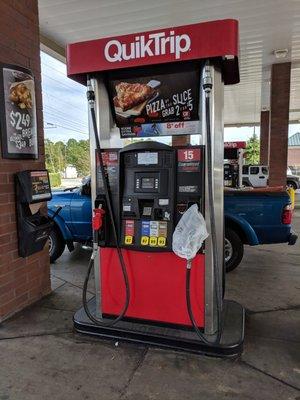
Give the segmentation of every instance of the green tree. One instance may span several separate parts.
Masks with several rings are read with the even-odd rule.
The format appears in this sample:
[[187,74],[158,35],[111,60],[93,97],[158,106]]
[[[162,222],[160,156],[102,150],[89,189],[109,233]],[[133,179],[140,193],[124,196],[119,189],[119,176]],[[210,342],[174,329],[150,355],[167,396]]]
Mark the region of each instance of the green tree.
[[54,173],[55,171],[55,161],[53,155],[53,144],[49,139],[45,139],[45,161],[46,167],[50,173]]
[[45,141],[45,161],[47,169],[52,173],[60,173],[64,171],[66,167],[66,148],[65,144],[61,141],[57,142],[52,142],[51,140],[47,139]]
[[45,158],[46,166],[50,173],[63,173],[65,170],[67,165],[71,165],[75,167],[77,171],[80,176],[87,176],[90,172],[90,157],[89,140],[83,140],[69,139],[66,144],[61,141],[56,142],[46,139],[45,142]]
[[59,141],[54,143],[54,149],[56,157],[57,167],[58,171],[61,172],[65,170],[66,166],[66,144],[61,141]]
[[260,142],[255,132],[252,136],[247,142],[246,151],[246,163],[249,164],[257,164],[259,163],[260,151]]
[[79,175],[82,176],[88,175],[90,172],[90,159],[89,140],[82,140],[78,141],[74,139],[69,139],[66,146],[66,158],[67,164],[73,165],[76,168]]

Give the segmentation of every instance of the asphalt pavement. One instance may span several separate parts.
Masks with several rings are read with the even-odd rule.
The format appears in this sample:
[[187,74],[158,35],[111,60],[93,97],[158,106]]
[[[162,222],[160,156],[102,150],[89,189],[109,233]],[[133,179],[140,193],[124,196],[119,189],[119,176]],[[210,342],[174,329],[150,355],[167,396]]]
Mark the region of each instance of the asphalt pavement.
[[[236,270],[227,275],[226,297],[240,302],[247,309],[244,352],[240,358],[233,360],[218,359],[119,342],[117,347],[115,342],[78,334],[73,331],[72,315],[81,305],[82,286],[90,252],[78,246],[72,254],[67,252],[51,267],[53,293],[38,303],[3,323],[0,328],[0,400],[75,400],[90,399],[112,400],[116,399],[147,400],[161,399],[166,400],[225,399],[252,400],[300,400],[300,248],[299,243],[292,247],[285,244],[252,247],[246,247],[243,262]],[[296,209],[294,219],[294,229],[300,233],[300,210]],[[93,285],[88,296],[93,297]]]

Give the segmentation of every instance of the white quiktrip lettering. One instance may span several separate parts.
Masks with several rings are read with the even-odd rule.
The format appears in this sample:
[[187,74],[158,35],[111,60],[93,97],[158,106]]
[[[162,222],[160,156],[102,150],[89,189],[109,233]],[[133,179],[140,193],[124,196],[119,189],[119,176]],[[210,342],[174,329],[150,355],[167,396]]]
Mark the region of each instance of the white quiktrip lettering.
[[136,36],[134,42],[127,44],[115,39],[106,43],[104,50],[104,55],[107,61],[112,62],[134,59],[170,54],[175,54],[175,59],[180,59],[181,54],[186,52],[190,49],[191,43],[191,39],[187,34],[175,35],[175,31],[170,31],[168,36],[163,32],[149,34],[148,38],[144,35]]

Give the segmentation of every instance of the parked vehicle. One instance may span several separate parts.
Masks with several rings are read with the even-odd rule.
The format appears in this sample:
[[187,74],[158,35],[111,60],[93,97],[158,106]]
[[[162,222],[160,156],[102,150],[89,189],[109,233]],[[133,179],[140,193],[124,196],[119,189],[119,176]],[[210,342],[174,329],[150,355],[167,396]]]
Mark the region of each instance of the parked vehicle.
[[273,191],[245,190],[237,191],[233,190],[225,193],[224,201],[225,219],[225,250],[226,272],[230,271],[236,268],[242,260],[244,245],[248,245],[253,246],[261,244],[267,244],[286,243],[293,246],[297,240],[297,235],[291,230],[292,214],[292,209],[289,195],[284,191]]
[[287,168],[287,187],[293,188],[295,190],[300,189],[300,180],[299,176],[293,175],[293,174],[290,168]]
[[[244,186],[251,187],[266,187],[268,184],[269,174],[269,170],[268,166],[262,165],[244,165],[242,171],[242,182]],[[293,188],[295,190],[300,189],[300,178],[297,176],[292,174],[292,172],[289,167],[287,170],[287,187]]]
[[242,181],[243,185],[249,187],[249,186],[254,187],[266,187],[268,184],[269,170],[267,166],[259,165],[244,165],[242,169]]
[[[225,192],[224,202],[225,216],[225,253],[226,271],[231,271],[239,265],[243,257],[244,245],[253,245],[276,243],[287,243],[291,245],[295,244],[297,237],[291,230],[291,224],[292,214],[290,198],[286,192],[277,192],[243,191],[231,190]],[[90,189],[90,181],[89,179],[80,187],[53,193],[53,198],[48,204],[48,216],[53,216],[58,207],[62,207],[61,211],[54,219],[55,225],[50,235],[50,258],[53,263],[63,252],[66,245],[71,252],[74,248],[74,242],[85,243],[91,243],[92,239],[91,217],[92,219]]]

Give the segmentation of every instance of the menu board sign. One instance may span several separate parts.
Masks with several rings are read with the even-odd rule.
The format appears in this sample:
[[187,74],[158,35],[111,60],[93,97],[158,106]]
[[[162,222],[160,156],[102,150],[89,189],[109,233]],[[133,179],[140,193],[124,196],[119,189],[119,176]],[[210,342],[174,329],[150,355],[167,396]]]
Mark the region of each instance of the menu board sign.
[[110,95],[116,124],[120,130],[120,134],[122,138],[131,137],[158,136],[199,133],[199,82],[200,72],[195,68],[183,69],[178,67],[176,71],[165,73],[146,75],[110,80]]
[[2,152],[3,158],[30,158],[34,159],[38,158],[37,126],[36,117],[36,111],[35,90],[34,79],[31,71],[22,67],[2,64],[0,71],[0,101],[1,113],[0,117],[1,121]]

